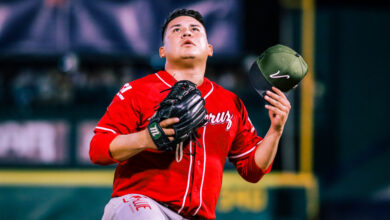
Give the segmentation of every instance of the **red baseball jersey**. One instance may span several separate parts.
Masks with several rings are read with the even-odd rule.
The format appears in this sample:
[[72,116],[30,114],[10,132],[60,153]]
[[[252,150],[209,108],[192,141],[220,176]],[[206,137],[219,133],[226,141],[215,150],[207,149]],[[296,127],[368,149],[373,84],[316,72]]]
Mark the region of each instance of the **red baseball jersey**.
[[147,149],[125,161],[119,162],[111,157],[109,151],[109,146],[112,140],[119,134],[127,134],[140,131],[146,128],[158,105],[167,95],[170,91],[162,92],[172,86],[176,81],[170,74],[164,71],[160,71],[137,80],[125,84],[117,94],[94,130],[95,134],[90,145],[90,157],[93,163],[104,165],[118,163],[114,178],[112,198],[131,193],[143,194],[167,206],[187,218],[194,216],[209,219],[215,219],[215,209],[221,188],[224,165],[227,158],[232,162],[242,177],[250,182],[257,182],[266,173],[271,170],[261,170],[254,162],[254,152],[262,138],[258,136],[248,117],[244,104],[236,95],[206,78],[202,84],[197,87],[205,100],[208,121],[206,125],[197,129],[197,141],[187,141],[177,146],[176,151],[162,152],[151,149]]

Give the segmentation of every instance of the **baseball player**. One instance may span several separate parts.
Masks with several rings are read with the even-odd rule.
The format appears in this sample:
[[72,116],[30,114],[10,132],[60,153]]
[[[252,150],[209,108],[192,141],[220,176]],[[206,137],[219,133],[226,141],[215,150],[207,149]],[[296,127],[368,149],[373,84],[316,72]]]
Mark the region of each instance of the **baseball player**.
[[[265,97],[271,123],[270,127],[264,138],[259,137],[249,118],[243,102],[234,94],[206,78],[205,73],[207,58],[213,54],[213,47],[208,42],[202,17],[196,10],[179,9],[169,15],[162,30],[162,45],[159,50],[160,56],[166,58],[165,69],[125,84],[119,91],[94,130],[95,134],[90,144],[90,158],[93,163],[102,165],[117,164],[114,177],[112,197],[105,208],[103,219],[215,219],[215,209],[220,192],[225,161],[229,159],[243,178],[250,182],[258,182],[271,168],[282,132],[291,107],[285,95],[274,87]],[[178,112],[187,116],[170,117]],[[162,117],[166,112],[170,112],[166,118]],[[175,110],[166,111],[167,106]],[[179,132],[184,138],[178,136]]]

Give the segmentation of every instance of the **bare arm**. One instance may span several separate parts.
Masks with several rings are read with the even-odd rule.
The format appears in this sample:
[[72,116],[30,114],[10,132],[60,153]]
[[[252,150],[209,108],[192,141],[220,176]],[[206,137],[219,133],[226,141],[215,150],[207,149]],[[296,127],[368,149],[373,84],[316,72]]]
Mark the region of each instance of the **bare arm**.
[[[122,161],[126,160],[135,155],[148,148],[157,149],[157,148],[150,136],[150,135],[147,129],[134,133],[123,135],[119,135],[113,139],[114,140],[110,143],[109,150],[111,155],[115,160]],[[169,128],[180,120],[177,118],[170,118],[160,122],[160,125],[165,133],[169,138],[171,140],[173,140],[174,130],[175,129]]]
[[273,87],[273,92],[267,91],[267,94],[264,99],[272,105],[265,105],[266,109],[268,109],[271,122],[270,128],[267,133],[262,142],[259,143],[255,153],[255,162],[261,169],[266,170],[272,163],[275,157],[278,147],[279,141],[283,131],[285,123],[286,123],[291,106],[286,96],[277,88]]

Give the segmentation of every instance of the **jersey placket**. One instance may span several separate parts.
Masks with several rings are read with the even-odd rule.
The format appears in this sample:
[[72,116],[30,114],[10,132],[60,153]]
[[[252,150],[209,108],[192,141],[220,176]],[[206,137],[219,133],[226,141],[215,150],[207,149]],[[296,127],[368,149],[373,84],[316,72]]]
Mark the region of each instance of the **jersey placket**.
[[190,202],[189,210],[191,215],[196,215],[203,204],[203,198],[202,193],[204,182],[204,178],[206,170],[206,151],[204,139],[205,131],[206,127],[204,125],[201,138],[198,141],[199,144],[194,144],[194,152],[193,156],[194,160],[193,170],[192,177],[193,175],[191,187]]

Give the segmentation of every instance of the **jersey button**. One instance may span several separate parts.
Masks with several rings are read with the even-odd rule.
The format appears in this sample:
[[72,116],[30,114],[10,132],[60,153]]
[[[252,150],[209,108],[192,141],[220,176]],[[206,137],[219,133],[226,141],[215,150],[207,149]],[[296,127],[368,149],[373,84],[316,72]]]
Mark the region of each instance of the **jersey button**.
[[197,162],[198,167],[199,165],[200,167],[200,163],[201,164],[199,160]]

